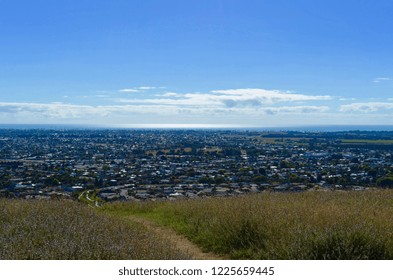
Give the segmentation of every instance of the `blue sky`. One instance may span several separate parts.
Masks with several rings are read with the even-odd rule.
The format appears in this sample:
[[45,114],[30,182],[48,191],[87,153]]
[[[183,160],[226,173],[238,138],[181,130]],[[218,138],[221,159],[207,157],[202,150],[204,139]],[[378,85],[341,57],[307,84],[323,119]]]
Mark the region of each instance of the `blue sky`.
[[372,125],[393,125],[393,32],[393,1],[333,0],[329,1],[289,0],[172,0],[115,1],[63,0],[52,1],[1,0],[0,5],[0,124],[84,124],[147,127],[158,126],[205,127],[253,127],[355,124]]

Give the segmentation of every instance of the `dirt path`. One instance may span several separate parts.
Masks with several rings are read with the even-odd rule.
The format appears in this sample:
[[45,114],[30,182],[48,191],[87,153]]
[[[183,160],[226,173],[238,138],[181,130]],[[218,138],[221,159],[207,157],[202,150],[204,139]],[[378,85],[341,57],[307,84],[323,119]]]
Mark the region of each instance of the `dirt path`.
[[185,253],[186,253],[196,260],[220,260],[229,259],[222,256],[219,256],[212,253],[204,253],[200,248],[183,236],[178,234],[173,230],[167,227],[161,226],[153,222],[140,217],[131,216],[128,218],[135,222],[141,224],[148,229],[172,243],[173,243],[176,248]]

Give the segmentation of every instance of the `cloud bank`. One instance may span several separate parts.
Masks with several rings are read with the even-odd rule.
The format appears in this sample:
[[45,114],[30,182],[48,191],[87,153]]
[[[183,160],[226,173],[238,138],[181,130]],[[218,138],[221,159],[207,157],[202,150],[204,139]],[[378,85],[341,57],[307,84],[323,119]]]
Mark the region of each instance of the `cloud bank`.
[[158,98],[136,99],[119,98],[114,101],[121,103],[146,104],[169,104],[179,106],[188,106],[195,107],[200,106],[220,108],[249,107],[262,107],[267,105],[271,105],[279,103],[303,103],[309,101],[322,101],[331,100],[332,96],[309,95],[290,93],[275,90],[253,89],[232,89],[228,90],[215,90],[208,93],[188,93],[184,94],[169,92],[159,95]]
[[[206,92],[181,93],[164,91],[163,88],[144,86],[120,90],[117,95],[96,95],[74,100],[85,104],[77,104],[57,102],[53,103],[15,102],[0,102],[0,118],[3,123],[41,123],[102,124],[111,125],[129,123],[137,124],[162,123],[206,124],[217,124],[252,126],[296,125],[335,124],[351,124],[365,122],[374,122],[380,124],[391,124],[393,104],[388,98],[385,102],[362,102],[341,104],[355,99],[335,97],[328,95],[309,95],[282,91],[250,88],[240,89],[215,90]],[[136,95],[131,98],[120,94],[146,91],[143,95]],[[72,97],[68,97],[66,101],[72,101]]]
[[386,110],[393,110],[393,103],[385,102],[370,102],[366,103],[354,103],[346,105],[342,105],[339,110],[342,112],[358,112],[369,113]]

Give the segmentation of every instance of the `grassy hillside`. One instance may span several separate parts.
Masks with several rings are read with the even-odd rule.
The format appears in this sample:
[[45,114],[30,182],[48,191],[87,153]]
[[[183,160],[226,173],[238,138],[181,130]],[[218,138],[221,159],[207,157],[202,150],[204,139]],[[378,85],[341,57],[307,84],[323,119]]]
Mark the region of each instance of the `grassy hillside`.
[[133,202],[108,204],[103,210],[116,216],[138,215],[173,228],[178,232],[185,235],[207,251],[228,255],[235,259],[393,259],[393,191],[369,191],[367,192],[325,192],[293,193],[282,194],[272,193],[239,197],[223,198],[216,198],[182,201],[137,203]]
[[393,191],[383,190],[362,192],[319,192],[278,194],[274,193],[225,198],[214,198],[160,202],[128,202],[108,204],[96,210],[80,203],[69,201],[42,201],[0,200],[0,259],[187,259],[191,256],[183,254],[158,235],[142,225],[126,217],[135,216],[153,221],[171,228],[184,235],[207,251],[235,259],[393,259]]
[[33,201],[11,200],[0,200],[0,259],[86,259],[98,260],[103,259],[184,259],[188,258],[162,240],[145,229],[124,219],[112,217],[76,202],[68,201]]

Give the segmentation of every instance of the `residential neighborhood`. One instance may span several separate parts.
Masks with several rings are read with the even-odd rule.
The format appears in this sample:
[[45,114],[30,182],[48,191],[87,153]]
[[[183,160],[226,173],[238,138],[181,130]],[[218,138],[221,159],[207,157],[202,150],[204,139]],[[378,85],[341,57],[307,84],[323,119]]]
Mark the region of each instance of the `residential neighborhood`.
[[361,191],[366,189],[384,187],[393,187],[393,132],[313,132],[225,130],[86,130],[0,129],[0,197],[31,199],[82,198],[93,201],[194,199],[199,197],[240,195],[249,193],[268,192],[339,191],[353,190]]

